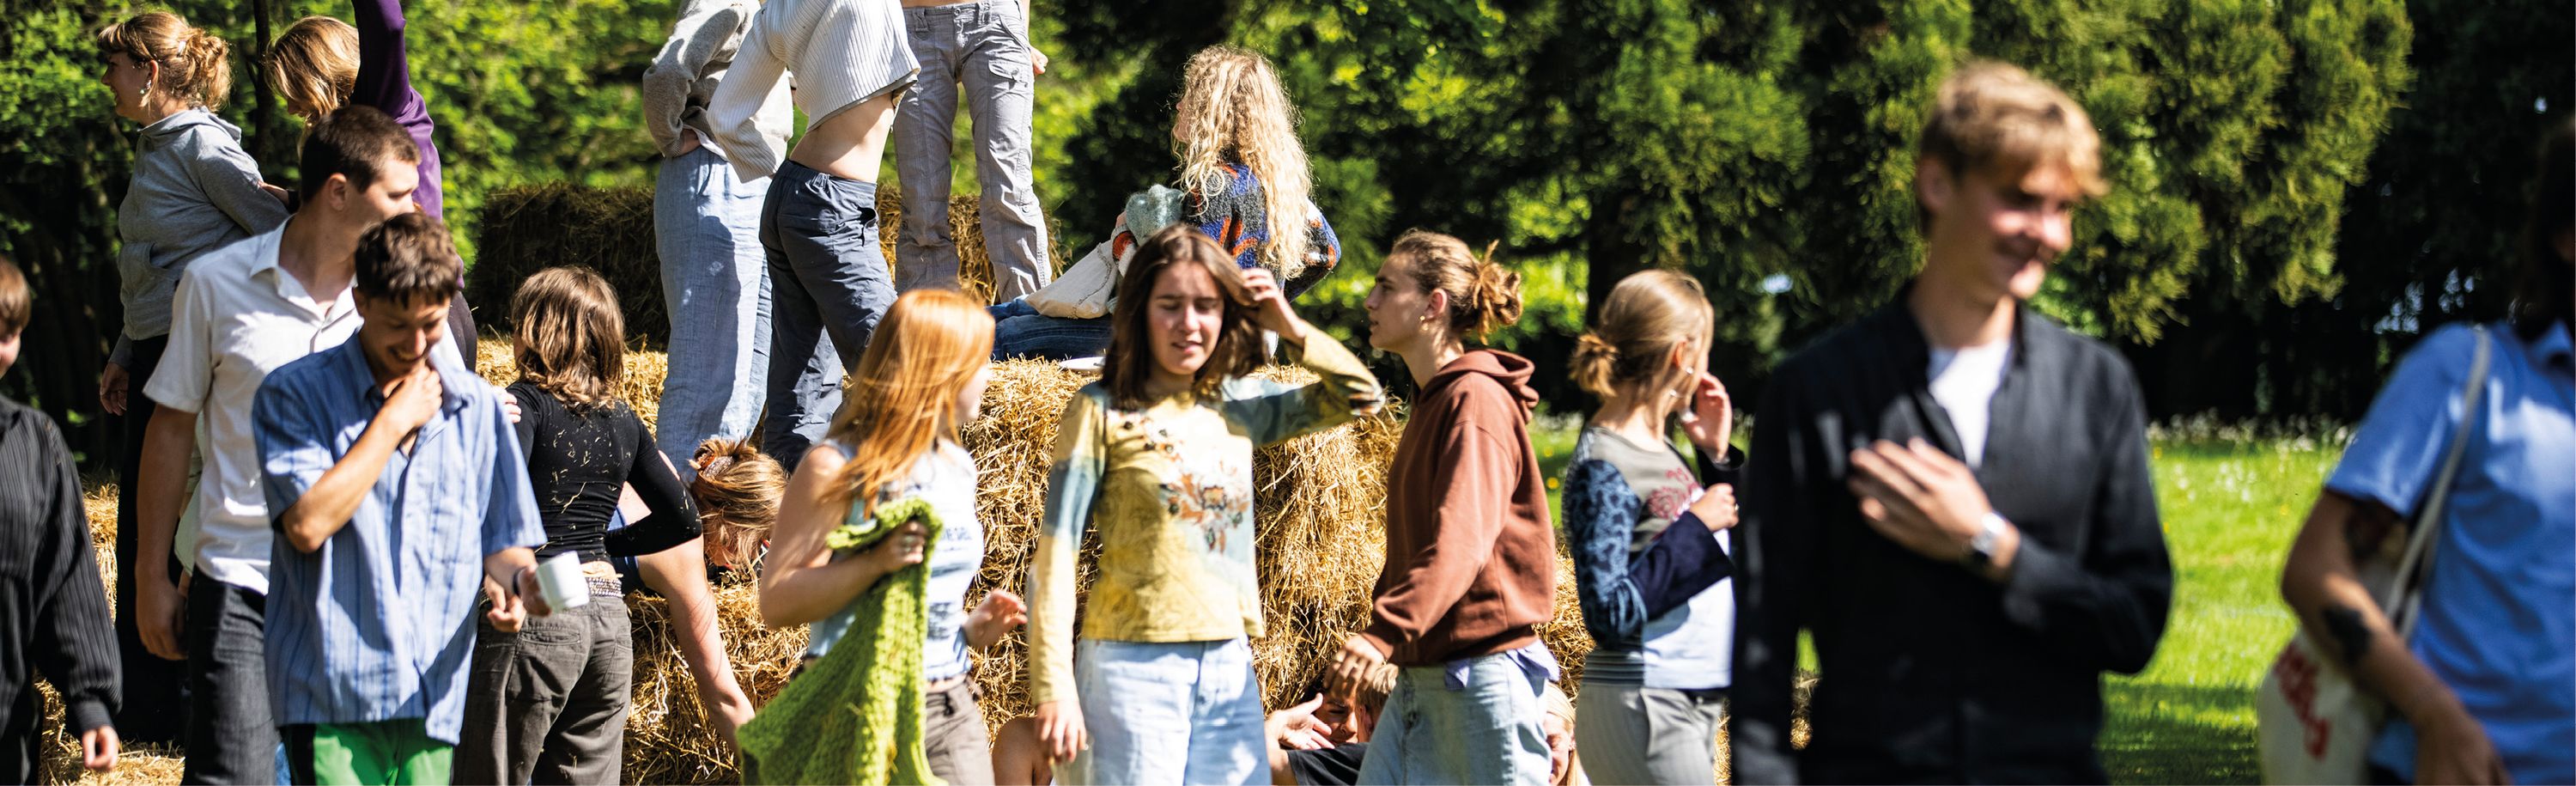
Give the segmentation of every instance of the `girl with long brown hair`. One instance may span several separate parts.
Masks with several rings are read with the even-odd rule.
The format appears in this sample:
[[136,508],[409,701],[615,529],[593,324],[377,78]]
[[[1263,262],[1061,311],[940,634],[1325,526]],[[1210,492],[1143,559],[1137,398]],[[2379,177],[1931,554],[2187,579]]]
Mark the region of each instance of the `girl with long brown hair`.
[[[1297,135],[1297,116],[1274,66],[1260,54],[1230,46],[1214,46],[1195,54],[1185,67],[1172,132],[1179,192],[1157,187],[1131,199],[1104,251],[1110,259],[1129,259],[1141,238],[1174,221],[1192,226],[1210,238],[1242,268],[1265,267],[1292,300],[1312,287],[1339,264],[1340,242],[1320,209],[1311,200],[1312,181],[1307,156]],[[1042,310],[1030,300],[1015,300],[994,306],[997,325],[996,356],[1075,357],[1099,354],[1109,343],[1112,327],[1105,318],[1075,318]],[[1068,288],[1084,286],[1087,279],[1069,270],[1062,285],[1051,285],[1038,304]],[[1147,208],[1169,211],[1146,215]]]
[[[543,269],[525,281],[512,299],[513,351],[521,378],[507,388],[522,410],[515,426],[547,538],[536,557],[575,554],[583,565],[594,601],[530,620],[513,633],[480,622],[468,686],[464,732],[455,754],[458,780],[471,783],[616,782],[619,777],[632,667],[630,622],[611,557],[656,553],[697,539],[701,528],[693,504],[673,468],[656,449],[652,433],[616,391],[624,370],[625,335],[617,295],[601,275],[583,266]],[[611,530],[623,487],[633,487],[650,513],[628,526]]]
[[[852,386],[824,441],[810,448],[789,479],[761,574],[760,608],[770,626],[813,624],[806,659],[811,664],[840,648],[876,646],[851,635],[870,590],[895,571],[924,562],[925,528],[908,522],[867,549],[839,559],[827,541],[838,526],[875,517],[879,506],[914,499],[925,502],[940,524],[936,542],[930,544],[925,598],[927,634],[920,659],[926,709],[921,743],[929,771],[952,783],[991,783],[989,745],[968,677],[969,650],[987,647],[1023,620],[1021,600],[1009,591],[995,590],[970,612],[964,605],[967,590],[984,559],[983,533],[975,513],[977,468],[957,437],[963,424],[977,416],[990,376],[991,321],[979,304],[952,290],[913,291],[896,300],[852,376]],[[746,730],[744,749],[749,759],[770,767],[783,756]]]
[[[1379,406],[1377,382],[1346,348],[1296,315],[1267,268],[1240,269],[1215,241],[1191,227],[1173,225],[1146,238],[1120,290],[1103,377],[1074,395],[1060,420],[1043,519],[1030,567],[1029,688],[1042,743],[1068,783],[1255,783],[1268,781],[1263,707],[1247,641],[1265,630],[1254,553],[1252,450],[1339,424]],[[1320,380],[1299,387],[1244,379],[1262,360],[1261,330],[1275,333],[1286,359],[1318,374]],[[1079,643],[1074,640],[1075,562],[1085,529],[1097,529],[1102,551]]]

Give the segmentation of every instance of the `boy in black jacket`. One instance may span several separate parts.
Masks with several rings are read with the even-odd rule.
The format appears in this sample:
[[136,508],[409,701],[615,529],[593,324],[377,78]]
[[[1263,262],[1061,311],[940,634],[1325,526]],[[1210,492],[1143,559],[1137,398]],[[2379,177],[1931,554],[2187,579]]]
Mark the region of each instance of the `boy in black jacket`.
[[[114,768],[120,743],[110,720],[119,703],[118,654],[105,592],[93,551],[80,488],[66,444],[55,425],[40,412],[0,396],[0,649],[0,782],[36,783],[41,719],[32,670],[41,671],[66,703],[66,725],[80,736],[85,767],[99,772]],[[0,375],[14,363],[31,310],[31,296],[23,273],[4,257],[0,257]]]

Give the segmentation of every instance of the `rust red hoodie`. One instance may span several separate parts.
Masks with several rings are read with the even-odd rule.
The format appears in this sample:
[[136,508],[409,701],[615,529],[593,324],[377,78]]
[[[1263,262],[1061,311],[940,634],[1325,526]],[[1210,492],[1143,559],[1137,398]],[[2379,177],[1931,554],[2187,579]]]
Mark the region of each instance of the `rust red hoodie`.
[[1534,368],[1528,360],[1510,353],[1479,349],[1443,366],[1422,390],[1400,440],[1388,478],[1386,564],[1375,585],[1373,619],[1362,634],[1399,666],[1424,666],[1515,649],[1536,641],[1534,626],[1550,619],[1554,611],[1555,551],[1543,479],[1526,428],[1538,394],[1527,382]]

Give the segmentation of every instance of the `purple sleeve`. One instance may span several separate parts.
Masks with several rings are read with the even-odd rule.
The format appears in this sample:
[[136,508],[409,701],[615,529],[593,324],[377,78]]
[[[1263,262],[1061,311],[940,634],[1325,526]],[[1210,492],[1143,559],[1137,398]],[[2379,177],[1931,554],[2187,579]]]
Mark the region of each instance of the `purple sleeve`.
[[405,17],[399,0],[354,0],[354,14],[360,42],[360,65],[350,102],[379,109],[405,128],[419,149],[421,160],[418,169],[421,180],[414,197],[427,215],[443,218],[443,195],[440,158],[432,139],[433,123],[423,98],[412,85],[408,65]]

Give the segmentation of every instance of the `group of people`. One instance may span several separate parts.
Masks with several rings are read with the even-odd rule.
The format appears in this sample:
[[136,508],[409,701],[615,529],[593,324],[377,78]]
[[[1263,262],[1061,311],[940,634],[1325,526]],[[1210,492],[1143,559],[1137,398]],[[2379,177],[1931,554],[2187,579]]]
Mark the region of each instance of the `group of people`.
[[[106,769],[129,740],[184,742],[188,782],[619,782],[634,659],[625,596],[664,595],[707,717],[754,782],[1709,783],[1726,729],[1735,781],[2101,781],[2102,674],[2143,670],[2165,632],[2174,578],[2154,497],[2139,386],[2118,353],[2030,311],[2081,202],[2107,192],[2092,121],[2061,91],[2010,66],[1972,62],[1942,83],[1918,143],[1922,270],[1884,308],[1821,339],[1775,369],[1746,451],[1731,445],[1737,403],[1708,367],[1717,313],[1693,277],[1652,269],[1616,283],[1562,370],[1473,344],[1520,317],[1519,275],[1455,236],[1416,230],[1390,244],[1365,303],[1368,346],[1401,360],[1415,387],[1386,483],[1386,550],[1365,626],[1342,641],[1303,704],[1266,709],[1249,642],[1265,633],[1261,585],[1255,561],[1253,451],[1378,410],[1389,396],[1355,352],[1299,316],[1294,300],[1337,267],[1341,243],[1315,204],[1289,98],[1267,59],[1216,46],[1186,64],[1172,133],[1178,181],[1134,194],[1100,244],[1056,278],[1029,171],[1029,97],[1047,59],[1029,44],[1020,0],[692,0],[645,78],[645,119],[662,154],[655,210],[672,342],[657,434],[617,394],[627,340],[616,291],[586,268],[550,268],[524,280],[506,307],[519,379],[499,389],[475,376],[459,258],[438,215],[438,161],[427,105],[409,83],[399,2],[359,0],[355,25],[313,16],[286,30],[261,69],[306,124],[292,192],[266,182],[215,108],[229,83],[225,44],[168,13],[141,14],[97,35],[118,114],[145,126],[119,225],[126,320],[100,399],[126,422],[113,623],[92,560],[78,481],[53,423],[0,400],[0,516],[17,546],[0,555],[2,776],[34,777],[34,668],[55,683],[88,767]],[[2295,609],[2396,712],[2370,761],[2390,782],[2567,782],[2576,727],[2576,484],[2567,311],[2576,301],[2567,126],[2548,149],[2518,312],[2495,331],[2443,330],[2401,364],[2303,530],[2282,584]],[[1025,584],[966,597],[986,555],[976,463],[958,437],[984,400],[993,358],[1093,356],[1101,373],[1064,406]],[[2357,564],[2419,507],[2443,443],[2467,421],[2478,435],[2411,638],[2354,578]],[[735,680],[716,626],[710,583],[755,580],[766,625],[811,627],[802,665],[781,696],[756,709]],[[971,109],[996,304],[961,295],[946,206],[953,113]],[[1565,374],[1601,401],[1577,439],[1556,517],[1528,434],[1538,373]],[[1031,713],[988,738],[971,679],[975,655],[1025,624]],[[1570,554],[1590,651],[1573,686],[1535,631],[1554,617],[1559,550]],[[907,218],[892,266],[878,252],[875,178],[892,138]],[[0,261],[0,373],[13,358],[32,303],[22,275]],[[2459,398],[2469,342],[2494,342],[2497,372],[2482,401]],[[1825,675],[1806,700],[1807,739],[1791,740],[1802,636]],[[1303,385],[1252,377],[1272,361],[1312,372]],[[1099,547],[1090,585],[1076,581],[1086,540]]]

